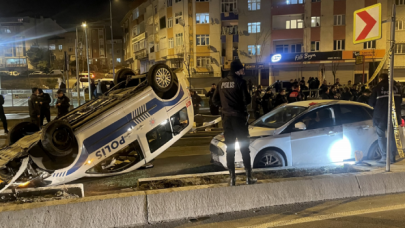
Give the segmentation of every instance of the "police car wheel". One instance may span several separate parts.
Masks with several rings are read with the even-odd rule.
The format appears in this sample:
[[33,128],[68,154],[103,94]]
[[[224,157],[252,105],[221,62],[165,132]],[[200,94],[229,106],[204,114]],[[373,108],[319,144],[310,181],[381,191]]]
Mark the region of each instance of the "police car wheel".
[[280,167],[284,167],[285,165],[285,160],[283,156],[277,151],[272,150],[268,150],[261,153],[256,156],[254,164],[254,168],[261,168]]
[[27,135],[30,135],[40,130],[38,126],[37,125],[30,122],[21,122],[15,126],[10,130],[8,136],[7,134],[7,139],[8,145],[12,145],[13,144],[19,140]]
[[156,93],[166,92],[170,90],[173,85],[175,77],[176,77],[175,73],[165,64],[157,64],[149,71],[148,76],[148,81]]
[[55,120],[45,126],[42,131],[41,140],[42,145],[45,150],[52,155],[57,157],[66,156],[75,153],[78,149],[78,145],[73,131],[68,123],[62,120]]
[[[115,75],[114,80],[114,84],[116,85],[121,82],[126,81],[128,76],[131,75],[135,75],[135,74],[131,69],[126,68],[119,70]],[[125,87],[125,83],[121,84],[120,88],[124,88]]]

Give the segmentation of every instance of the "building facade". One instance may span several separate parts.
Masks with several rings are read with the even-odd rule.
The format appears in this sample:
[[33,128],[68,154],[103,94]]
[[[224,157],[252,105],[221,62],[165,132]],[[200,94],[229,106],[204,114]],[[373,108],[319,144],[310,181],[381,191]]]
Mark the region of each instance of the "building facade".
[[[107,59],[109,67],[109,69],[112,69],[112,64],[114,60],[114,65],[117,69],[118,66],[122,66],[123,56],[123,43],[122,39],[116,39],[112,40],[108,40],[106,41],[107,45]],[[114,49],[112,49],[112,41],[114,45]],[[114,58],[112,58],[112,53],[114,53]]]

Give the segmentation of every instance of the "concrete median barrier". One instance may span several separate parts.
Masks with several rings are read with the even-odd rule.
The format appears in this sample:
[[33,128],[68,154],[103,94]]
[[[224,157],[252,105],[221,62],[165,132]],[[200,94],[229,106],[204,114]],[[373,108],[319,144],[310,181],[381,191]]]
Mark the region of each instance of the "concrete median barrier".
[[90,228],[127,226],[145,224],[147,223],[146,204],[146,196],[144,192],[136,192],[132,193],[115,194],[103,196],[90,197],[71,200],[66,200],[27,204],[6,206],[0,207],[0,228],[19,227],[33,228],[36,227],[83,227]]

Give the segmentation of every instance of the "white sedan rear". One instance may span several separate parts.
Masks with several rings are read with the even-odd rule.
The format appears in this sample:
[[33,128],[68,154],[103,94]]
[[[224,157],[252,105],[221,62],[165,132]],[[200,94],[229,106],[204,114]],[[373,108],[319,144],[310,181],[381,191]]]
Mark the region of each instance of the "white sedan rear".
[[[314,100],[291,103],[283,105],[263,116],[249,126],[251,159],[254,168],[292,166],[303,167],[308,166],[329,165],[335,163],[354,161],[356,151],[362,151],[365,158],[378,159],[379,155],[376,130],[373,126],[372,116],[373,110],[370,106],[357,102],[325,100]],[[210,149],[213,162],[226,167],[226,145],[222,134],[215,137],[211,142]],[[243,167],[242,157],[239,148],[240,144],[236,143],[235,163],[237,167]]]

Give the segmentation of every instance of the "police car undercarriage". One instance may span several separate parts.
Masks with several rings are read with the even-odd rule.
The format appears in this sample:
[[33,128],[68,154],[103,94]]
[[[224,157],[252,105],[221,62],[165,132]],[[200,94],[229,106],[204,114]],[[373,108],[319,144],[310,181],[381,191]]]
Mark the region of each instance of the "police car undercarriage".
[[[148,73],[141,75],[136,75],[129,69],[123,69],[119,71],[114,79],[115,86],[98,99],[92,100],[71,111],[63,117],[53,120],[40,130],[36,125],[26,122],[20,123],[11,130],[8,137],[8,145],[0,150],[0,193],[9,187],[39,187],[62,184],[85,176],[90,173],[96,176],[107,176],[119,174],[131,169],[136,169],[135,164],[145,156],[137,152],[128,134],[122,135],[129,129],[134,129],[138,120],[153,116],[151,110],[164,109],[164,104],[176,105],[176,101],[156,103],[150,101],[146,104],[142,103],[143,97],[156,97],[151,101],[184,100],[189,96],[183,92],[183,86],[175,72],[164,64],[155,64]],[[116,112],[132,105],[134,111],[121,117]],[[95,127],[101,118],[107,119],[110,125],[105,127]],[[95,146],[106,142],[110,145],[102,145],[101,150]],[[87,143],[91,137],[92,143]],[[94,134],[89,137],[89,132]],[[80,134],[85,135],[84,139]]]

